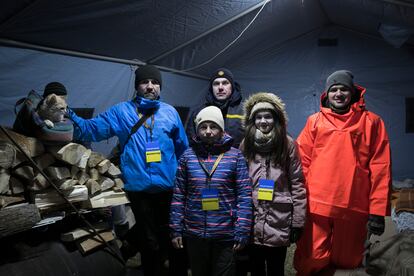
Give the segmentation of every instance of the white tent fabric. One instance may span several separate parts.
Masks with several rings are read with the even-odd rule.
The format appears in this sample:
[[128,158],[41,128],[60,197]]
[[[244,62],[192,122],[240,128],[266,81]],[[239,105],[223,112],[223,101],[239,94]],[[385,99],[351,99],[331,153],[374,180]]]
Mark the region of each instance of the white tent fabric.
[[[52,81],[62,82],[68,90],[68,103],[71,108],[95,108],[95,115],[99,114],[118,102],[132,98],[135,92],[134,85],[135,71],[136,67],[122,64],[94,60],[40,52],[31,50],[4,47],[0,47],[0,95],[0,125],[12,126],[15,117],[14,112],[14,106],[17,100],[25,96],[32,89],[42,94],[46,84]],[[200,91],[205,90],[206,82],[201,80],[163,72],[163,87],[161,96],[164,101],[176,106],[185,106],[196,104],[199,100]],[[108,154],[115,140],[111,139],[94,145],[94,150]]]
[[[96,107],[95,115],[116,103],[133,96],[134,67],[126,63],[152,63],[163,68],[164,86],[162,92],[163,100],[173,105],[190,106],[202,101],[211,72],[220,67],[228,67],[241,85],[245,96],[258,91],[269,91],[279,94],[286,103],[289,117],[289,132],[296,138],[309,115],[319,110],[319,99],[326,77],[336,69],[347,69],[354,72],[355,81],[368,89],[366,96],[367,108],[383,117],[391,138],[394,179],[414,178],[411,158],[414,154],[413,133],[405,133],[405,97],[414,98],[414,61],[413,54],[414,36],[414,5],[411,0],[299,0],[240,0],[236,1],[198,0],[142,0],[96,1],[70,0],[66,1],[7,0],[2,2],[0,13],[0,56],[0,124],[11,125],[14,119],[13,104],[31,89],[41,91],[49,81],[61,81],[69,90],[69,104],[73,107]],[[381,37],[378,26],[397,26],[405,31],[404,43],[394,48]],[[206,65],[189,72],[190,76],[168,73],[169,69],[176,72],[200,64],[214,56],[239,36],[264,4],[263,10],[250,27],[229,49]],[[71,51],[87,55],[98,55],[107,61],[49,53]],[[48,52],[15,48],[19,43],[28,49],[30,44],[49,48]],[[318,46],[318,38],[332,42],[331,46]],[[101,148],[105,152],[109,148],[106,144]]]
[[[381,116],[385,122],[391,141],[393,164],[393,177],[399,179],[410,178],[414,177],[414,171],[412,165],[412,157],[414,153],[414,133],[405,133],[405,109],[404,105],[405,97],[414,97],[414,61],[411,50],[396,50],[384,41],[378,39],[374,39],[337,28],[329,28],[314,32],[304,37],[278,47],[270,48],[259,55],[250,55],[246,53],[240,66],[234,69],[234,73],[241,84],[245,95],[260,91],[268,91],[277,94],[286,102],[289,119],[289,131],[293,137],[297,137],[304,125],[308,116],[313,113],[319,111],[320,97],[324,87],[326,77],[335,70],[346,69],[351,70],[354,74],[355,82],[367,88],[366,96],[367,108]],[[324,37],[327,32],[338,39],[338,47],[317,47],[318,37]]]

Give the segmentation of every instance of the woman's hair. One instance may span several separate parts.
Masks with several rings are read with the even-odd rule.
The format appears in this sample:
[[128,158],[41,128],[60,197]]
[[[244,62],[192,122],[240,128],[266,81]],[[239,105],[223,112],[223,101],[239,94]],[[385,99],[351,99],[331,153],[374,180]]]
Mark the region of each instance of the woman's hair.
[[[272,130],[274,134],[272,141],[272,145],[270,151],[268,152],[270,159],[274,164],[278,164],[282,167],[285,167],[288,156],[288,143],[286,127],[286,120],[284,115],[282,111],[278,109],[274,110],[268,110],[272,113],[274,120],[274,126]],[[255,134],[256,130],[255,121],[255,114],[249,119],[247,119],[245,126],[245,134],[244,147],[243,151],[245,156],[248,161],[254,160],[255,156],[257,152],[254,145],[255,141]]]

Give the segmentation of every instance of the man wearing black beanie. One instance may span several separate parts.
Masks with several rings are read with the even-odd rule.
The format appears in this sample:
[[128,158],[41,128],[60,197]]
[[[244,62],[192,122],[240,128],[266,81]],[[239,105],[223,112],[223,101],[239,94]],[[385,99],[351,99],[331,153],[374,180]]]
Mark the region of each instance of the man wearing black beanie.
[[142,66],[138,68],[135,72],[135,88],[139,94],[137,95],[148,99],[155,100],[159,99],[160,93],[162,86],[162,81],[161,74],[157,67],[150,65],[145,65],[147,66]]
[[345,70],[334,71],[327,79],[324,92],[321,97],[321,110],[309,117],[305,126],[297,140],[298,147],[302,161],[302,167],[308,194],[308,215],[302,237],[298,242],[294,262],[298,275],[310,275],[324,273],[331,275],[336,268],[353,269],[361,265],[367,234],[382,235],[385,225],[384,216],[389,215],[389,193],[391,178],[390,144],[383,120],[378,115],[366,110],[364,96],[366,89],[354,83],[352,72]]
[[190,140],[195,136],[195,131],[194,120],[199,111],[208,106],[213,105],[218,107],[222,112],[225,122],[225,127],[226,131],[234,140],[233,146],[237,148],[243,138],[243,130],[242,126],[243,112],[241,104],[242,98],[241,89],[239,84],[234,79],[233,73],[228,68],[220,68],[215,70],[211,76],[207,93],[206,93],[204,102],[200,105],[192,107],[189,113],[190,115],[186,125],[186,131],[187,135]]
[[136,222],[126,235],[121,251],[126,259],[137,253],[139,247],[141,254],[141,261],[145,275],[166,275],[167,271],[165,264],[169,261],[170,275],[176,275],[172,270],[175,266],[172,246],[169,235],[169,211],[174,181],[180,155],[188,148],[188,141],[178,113],[172,106],[159,100],[162,83],[161,73],[156,66],[146,65],[138,68],[135,73],[135,81],[136,97],[132,100],[120,103],[92,119],[86,120],[79,117],[72,111],[68,111],[70,117],[76,125],[74,135],[78,141],[100,141],[117,135],[120,146],[120,166],[125,184],[124,188],[127,193]]

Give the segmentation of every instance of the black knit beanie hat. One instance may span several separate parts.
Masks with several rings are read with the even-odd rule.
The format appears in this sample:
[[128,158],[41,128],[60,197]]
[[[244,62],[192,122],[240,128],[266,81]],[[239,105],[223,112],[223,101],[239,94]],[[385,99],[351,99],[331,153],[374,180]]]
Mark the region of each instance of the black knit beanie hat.
[[347,70],[338,70],[333,73],[327,78],[325,87],[325,91],[328,92],[330,88],[334,85],[340,84],[346,86],[354,91],[355,89],[354,87],[353,76],[352,72]]
[[232,88],[234,91],[235,87],[234,81],[233,79],[233,75],[231,71],[225,68],[218,68],[213,74],[210,79],[210,90],[215,79],[220,78],[226,78],[232,84]]
[[146,65],[139,67],[135,72],[135,88],[137,89],[138,86],[141,81],[147,79],[153,79],[159,82],[160,88],[162,87],[162,79],[160,70],[156,67],[152,65]]
[[50,82],[45,86],[43,96],[45,99],[48,95],[53,94],[55,94],[61,96],[65,96],[67,95],[67,91],[64,85],[58,82]]

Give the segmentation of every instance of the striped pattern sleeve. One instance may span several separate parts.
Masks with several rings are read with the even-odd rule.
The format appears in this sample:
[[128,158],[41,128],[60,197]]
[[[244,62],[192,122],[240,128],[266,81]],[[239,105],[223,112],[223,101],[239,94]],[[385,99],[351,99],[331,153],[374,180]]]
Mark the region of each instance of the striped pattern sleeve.
[[188,180],[187,173],[187,169],[186,165],[187,161],[186,154],[184,153],[179,160],[179,164],[177,169],[175,182],[174,184],[173,193],[170,210],[170,222],[171,236],[174,237],[182,236],[184,220],[184,212],[186,201],[186,197],[187,191],[186,189]]
[[240,243],[245,244],[249,241],[250,237],[251,230],[252,224],[252,190],[251,180],[248,174],[248,171],[246,161],[241,152],[239,151],[237,159],[236,181],[237,187],[237,218],[235,228],[235,241]]

